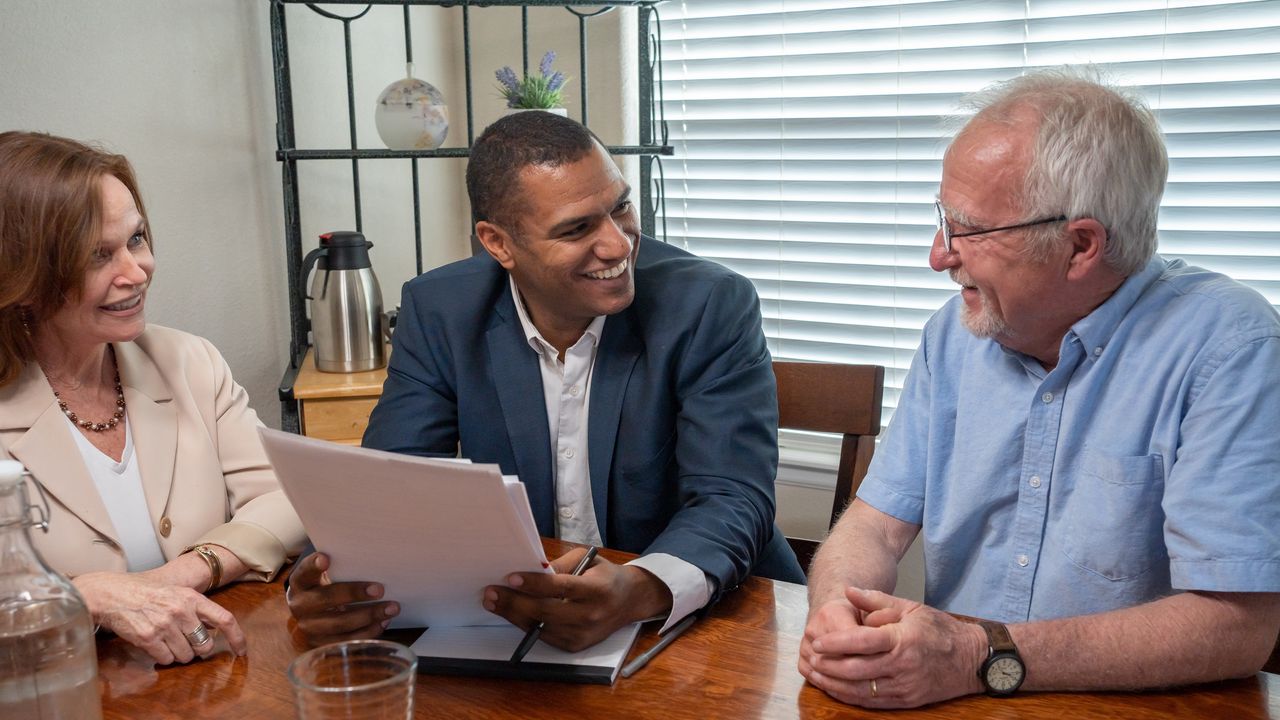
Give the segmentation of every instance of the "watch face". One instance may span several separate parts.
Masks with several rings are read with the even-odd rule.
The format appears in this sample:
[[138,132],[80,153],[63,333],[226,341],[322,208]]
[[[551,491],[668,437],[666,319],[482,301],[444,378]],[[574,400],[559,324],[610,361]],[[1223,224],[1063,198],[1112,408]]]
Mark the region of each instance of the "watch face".
[[988,666],[986,670],[986,682],[991,691],[999,693],[1008,693],[1017,689],[1023,679],[1024,667],[1015,657],[1005,656],[994,659]]

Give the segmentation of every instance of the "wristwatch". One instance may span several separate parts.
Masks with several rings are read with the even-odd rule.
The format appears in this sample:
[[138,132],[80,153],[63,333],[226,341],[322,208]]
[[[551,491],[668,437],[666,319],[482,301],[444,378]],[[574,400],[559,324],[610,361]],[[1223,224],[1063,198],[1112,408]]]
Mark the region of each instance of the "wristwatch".
[[1025,666],[1005,625],[988,621],[978,621],[988,637],[988,655],[978,671],[978,675],[989,695],[1000,697],[1010,696],[1019,689],[1025,678]]

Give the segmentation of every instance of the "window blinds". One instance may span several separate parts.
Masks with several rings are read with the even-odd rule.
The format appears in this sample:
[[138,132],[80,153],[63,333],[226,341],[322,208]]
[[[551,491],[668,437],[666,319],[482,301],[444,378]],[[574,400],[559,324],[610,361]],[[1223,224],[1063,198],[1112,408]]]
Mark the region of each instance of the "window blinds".
[[1280,307],[1280,1],[1222,2],[1203,0],[971,0],[879,2],[867,0],[685,0],[662,4],[661,97],[677,157],[664,161],[667,240],[722,263],[752,279],[760,294],[770,348],[776,358],[886,365],[886,423],[927,318],[957,290],[946,275],[930,271],[926,260],[934,229],[933,201],[947,139],[943,124],[963,94],[1038,67],[1089,62],[1098,65],[1118,84],[1136,86],[1158,114],[1170,152],[1170,176],[1160,216],[1160,253],[1228,274],[1250,285]]

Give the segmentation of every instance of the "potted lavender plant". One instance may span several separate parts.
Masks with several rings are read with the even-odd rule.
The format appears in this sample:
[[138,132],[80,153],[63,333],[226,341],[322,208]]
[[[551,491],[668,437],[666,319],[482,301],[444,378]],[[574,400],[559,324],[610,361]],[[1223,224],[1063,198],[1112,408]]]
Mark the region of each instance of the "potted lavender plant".
[[567,111],[562,106],[562,91],[567,78],[561,71],[552,71],[551,66],[556,57],[555,51],[547,51],[539,65],[539,75],[527,75],[521,80],[509,65],[496,71],[499,93],[506,99],[509,112],[518,112],[528,110],[541,110],[567,116]]

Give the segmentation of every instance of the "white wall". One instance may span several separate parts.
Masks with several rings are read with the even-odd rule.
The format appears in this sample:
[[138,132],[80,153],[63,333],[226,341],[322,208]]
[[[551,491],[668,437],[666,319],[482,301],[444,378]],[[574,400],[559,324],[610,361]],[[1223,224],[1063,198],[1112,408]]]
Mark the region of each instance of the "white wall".
[[249,389],[255,406],[270,423],[279,415],[274,390],[286,362],[287,314],[285,308],[279,177],[273,155],[273,99],[265,2],[206,3],[147,0],[92,3],[50,0],[39,3],[3,3],[0,19],[0,128],[44,131],[101,144],[130,158],[137,172],[156,240],[157,270],[148,303],[148,320],[207,336],[225,354],[237,379]]
[[[254,406],[269,424],[278,424],[277,386],[287,362],[288,330],[280,169],[274,157],[276,120],[268,3],[258,0],[203,2],[196,0],[47,0],[36,3],[4,2],[0,12],[0,129],[39,130],[99,143],[130,158],[136,169],[155,235],[158,268],[148,302],[148,320],[206,336],[224,353],[238,381],[248,389]],[[347,146],[341,24],[320,19],[300,5],[288,7],[299,141]],[[393,161],[398,168],[366,162],[365,224],[386,295],[395,303],[401,283],[414,273],[407,161]],[[403,32],[398,8],[378,8],[354,26],[358,114],[361,146],[380,147],[371,123],[374,100],[385,85],[403,75]],[[423,167],[427,268],[466,254],[466,211],[458,181],[461,160]],[[318,162],[301,170],[304,249],[323,230],[351,228],[350,162]],[[449,98],[459,97],[453,71],[452,10],[415,8],[413,24],[420,77],[445,76],[440,85]]]

